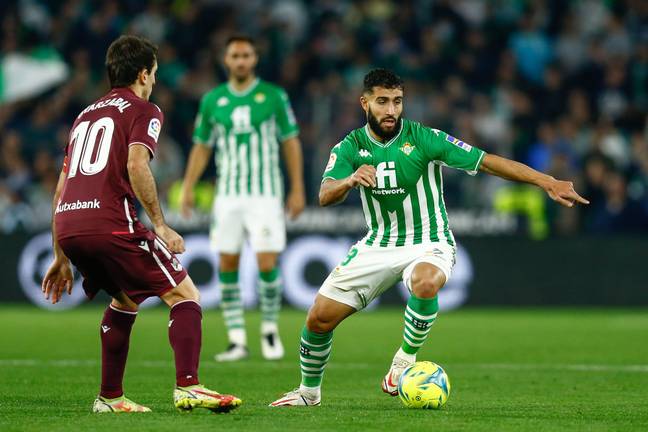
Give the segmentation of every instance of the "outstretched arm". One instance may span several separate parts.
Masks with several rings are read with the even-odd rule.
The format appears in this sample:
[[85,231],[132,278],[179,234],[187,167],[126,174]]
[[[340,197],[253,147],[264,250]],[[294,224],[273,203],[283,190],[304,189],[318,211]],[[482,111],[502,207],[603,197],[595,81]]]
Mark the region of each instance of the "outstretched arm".
[[305,196],[303,176],[303,158],[302,149],[300,141],[297,137],[292,137],[287,139],[283,143],[283,152],[285,160],[286,169],[290,180],[290,188],[286,203],[286,208],[291,219],[295,219],[303,210],[305,206]]
[[574,189],[572,182],[558,180],[550,176],[535,170],[528,166],[519,162],[511,160],[492,154],[485,154],[479,169],[483,172],[509,180],[527,183],[535,185],[545,190],[551,199],[567,207],[572,207],[576,201],[583,204],[589,204],[589,201],[580,196]]
[[350,176],[339,180],[330,179],[325,179],[321,185],[319,195],[319,199],[320,205],[324,207],[337,204],[345,200],[348,194],[351,189],[360,185],[367,187],[375,187],[376,183],[375,177],[376,175],[376,170],[374,166],[365,164],[361,166]]
[[73,281],[73,275],[70,261],[65,255],[58,242],[55,227],[54,216],[66,177],[66,171],[61,171],[54,195],[52,213],[52,242],[54,254],[54,260],[43,279],[41,287],[46,299],[51,299],[52,304],[56,303],[60,300],[64,290],[70,295],[72,291]]
[[166,223],[159,203],[155,181],[149,166],[150,152],[145,146],[136,144],[130,146],[127,165],[130,183],[136,196],[144,208],[149,218],[153,224],[155,233],[165,242],[170,250],[175,253],[181,253],[185,251],[184,242],[181,236],[169,227]]

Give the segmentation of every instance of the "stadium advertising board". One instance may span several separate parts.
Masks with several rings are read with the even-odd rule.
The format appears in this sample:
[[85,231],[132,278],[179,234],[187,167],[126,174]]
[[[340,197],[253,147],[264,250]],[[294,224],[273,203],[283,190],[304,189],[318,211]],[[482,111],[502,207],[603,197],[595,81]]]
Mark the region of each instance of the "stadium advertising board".
[[[321,282],[332,269],[344,258],[354,241],[353,237],[335,237],[311,234],[294,237],[289,242],[280,262],[284,287],[283,294],[285,302],[289,305],[303,309],[310,307]],[[40,307],[47,308],[53,307],[43,298],[40,287],[40,281],[52,259],[51,234],[47,232],[26,239],[25,244],[14,243],[17,261],[16,266],[16,280],[9,283],[10,290],[4,290],[1,300],[17,301],[26,300]],[[187,252],[179,256],[181,262],[189,271],[201,292],[202,306],[208,308],[218,307],[220,300],[220,292],[217,274],[218,256],[211,247],[208,236],[204,234],[187,234],[185,238]],[[454,270],[453,277],[441,294],[440,302],[446,310],[461,306],[468,299],[468,288],[473,276],[471,260],[464,247],[458,246],[458,263]],[[247,246],[242,253],[240,277],[243,303],[247,307],[254,307],[258,301],[258,292],[256,288],[257,268],[254,254]],[[81,279],[77,274],[72,296],[66,296],[56,309],[73,307],[86,302],[81,285]],[[397,287],[373,303],[370,308],[376,307],[380,302],[391,303],[406,302],[409,292],[400,282]],[[154,306],[161,300],[153,298],[145,301],[144,306]]]
[[[648,305],[648,272],[645,268],[648,248],[648,238],[619,236],[555,238],[539,241],[517,236],[463,236],[457,236],[460,243],[457,262],[451,280],[441,292],[440,304],[447,310],[463,305]],[[289,305],[303,309],[309,306],[320,284],[332,268],[343,258],[358,235],[349,233],[298,233],[293,230],[280,264],[284,283],[284,301]],[[34,235],[16,234],[3,236],[0,260],[10,271],[6,273],[0,293],[0,302],[30,302],[42,307],[48,307],[40,292],[39,281],[49,265],[51,257],[50,234],[46,232]],[[201,290],[204,305],[209,308],[218,307],[220,295],[217,282],[218,257],[211,249],[208,238],[205,234],[185,234],[188,249],[180,258]],[[244,305],[249,307],[257,304],[256,279],[256,264],[252,253],[246,249],[242,255],[241,282]],[[403,304],[408,294],[401,285],[384,293],[377,304]],[[86,302],[77,276],[73,296],[64,298],[63,307],[72,307]],[[149,300],[148,305],[155,304],[157,300]]]

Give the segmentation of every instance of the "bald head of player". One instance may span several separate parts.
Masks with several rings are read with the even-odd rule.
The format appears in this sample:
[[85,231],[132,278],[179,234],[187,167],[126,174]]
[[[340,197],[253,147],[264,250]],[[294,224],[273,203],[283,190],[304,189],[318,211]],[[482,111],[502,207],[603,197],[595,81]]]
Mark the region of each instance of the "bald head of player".
[[403,109],[403,96],[404,84],[402,79],[390,70],[378,68],[371,71],[364,77],[364,86],[362,95],[360,98],[361,105],[366,114],[368,125],[373,135],[384,142],[389,140],[399,133],[401,125],[401,117]]
[[230,37],[227,41],[225,48],[224,56],[223,60],[230,80],[238,84],[242,84],[253,80],[256,77],[254,71],[258,61],[254,40],[250,37],[243,35],[236,35]]
[[140,98],[148,100],[156,81],[155,75],[157,70],[157,47],[146,39],[136,36],[129,35],[119,37],[109,46],[106,56],[106,68],[111,88],[129,88]]

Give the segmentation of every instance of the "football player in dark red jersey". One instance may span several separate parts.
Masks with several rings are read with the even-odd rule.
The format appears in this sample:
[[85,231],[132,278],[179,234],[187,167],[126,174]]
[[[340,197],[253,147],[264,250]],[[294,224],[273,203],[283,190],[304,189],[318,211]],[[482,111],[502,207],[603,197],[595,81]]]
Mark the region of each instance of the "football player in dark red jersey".
[[[174,254],[185,251],[183,238],[166,224],[158,199],[155,182],[148,163],[154,157],[164,116],[156,105],[148,101],[155,83],[157,48],[145,39],[134,36],[121,36],[110,45],[105,59],[111,90],[80,113],[73,124],[65,151],[65,160],[54,197],[52,226],[54,259],[42,283],[43,292],[54,304],[59,301],[64,291],[71,292],[73,279],[71,264],[83,275],[83,288],[90,299],[102,289],[112,296],[112,301],[106,310],[100,328],[102,347],[102,375],[101,390],[93,406],[93,412],[145,412],[151,410],[126,398],[123,392],[122,383],[129,345],[130,334],[140,303],[150,296],[159,296],[170,308],[169,339],[175,355],[176,385],[173,396],[175,407],[184,410],[200,407],[224,413],[241,405],[241,400],[235,396],[219,394],[202,386],[197,378],[202,335],[201,324],[202,315],[198,290]],[[135,209],[135,200],[139,201],[153,224],[153,232],[139,221]]]

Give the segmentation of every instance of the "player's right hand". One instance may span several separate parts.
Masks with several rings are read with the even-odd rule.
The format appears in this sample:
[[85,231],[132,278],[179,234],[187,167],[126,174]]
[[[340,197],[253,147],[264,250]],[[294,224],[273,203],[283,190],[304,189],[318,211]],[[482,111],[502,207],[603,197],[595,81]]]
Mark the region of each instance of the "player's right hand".
[[366,187],[376,187],[376,170],[374,166],[366,164],[364,164],[357,169],[348,179],[349,184],[351,188],[355,188],[359,185]]
[[154,231],[159,238],[163,240],[169,250],[174,253],[179,254],[183,253],[185,251],[185,247],[183,238],[175,231],[168,226],[169,225],[164,224],[159,226],[154,227]]
[[73,274],[71,265],[69,259],[55,259],[53,263],[50,266],[42,282],[42,291],[47,300],[51,300],[52,304],[56,304],[61,298],[64,291],[71,295],[73,284]]
[[194,192],[192,187],[185,187],[183,186],[181,190],[180,197],[180,208],[182,216],[186,218],[190,217],[192,213],[195,201]]

